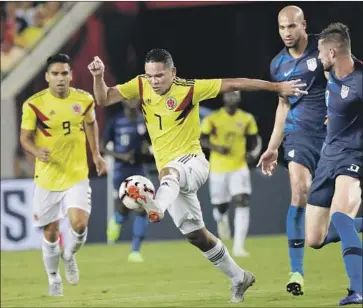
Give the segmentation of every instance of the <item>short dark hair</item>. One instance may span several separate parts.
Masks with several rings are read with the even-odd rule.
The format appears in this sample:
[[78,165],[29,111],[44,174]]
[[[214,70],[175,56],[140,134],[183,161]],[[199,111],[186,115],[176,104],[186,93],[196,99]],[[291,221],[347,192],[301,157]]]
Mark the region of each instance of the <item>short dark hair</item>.
[[332,23],[320,33],[319,38],[319,39],[324,41],[325,42],[331,42],[339,44],[339,48],[343,48],[347,50],[350,50],[351,46],[351,44],[349,32],[349,28],[345,25],[339,22],[335,22],[337,23]]
[[145,63],[152,63],[159,62],[163,63],[169,67],[173,67],[174,65],[174,63],[172,57],[170,53],[164,49],[151,49],[147,54],[145,59]]
[[62,53],[58,53],[58,54],[53,55],[48,58],[46,64],[47,62],[47,71],[51,65],[55,63],[66,63],[70,65],[71,65],[71,61],[70,57],[66,54]]

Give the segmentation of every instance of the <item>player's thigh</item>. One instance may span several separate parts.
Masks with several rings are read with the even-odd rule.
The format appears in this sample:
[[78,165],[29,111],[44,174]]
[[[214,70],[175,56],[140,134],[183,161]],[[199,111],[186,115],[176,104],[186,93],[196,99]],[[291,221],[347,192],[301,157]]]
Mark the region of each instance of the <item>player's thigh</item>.
[[209,190],[210,194],[211,202],[213,205],[217,205],[221,204],[228,203],[231,201],[231,195],[229,190],[228,189],[228,178],[229,174],[227,173],[217,173],[211,172],[209,176]]
[[330,208],[307,204],[306,208],[305,225],[305,240],[307,245],[311,247],[318,248],[323,242],[327,234],[330,222]]
[[179,175],[180,191],[184,193],[195,192],[207,181],[209,173],[209,163],[206,159],[204,155],[186,154],[181,157],[174,160],[170,162],[166,165],[166,168],[172,168],[178,171]]
[[228,189],[232,197],[234,197],[238,195],[251,195],[252,191],[251,185],[250,172],[248,167],[245,167],[230,173],[228,179]]
[[361,187],[359,178],[355,178],[345,175],[339,175],[335,181],[335,191],[332,202],[331,209],[332,214],[335,212],[340,212],[344,213],[352,218],[355,218],[359,210],[360,205],[361,201]]
[[292,203],[297,206],[305,206],[307,201],[307,197],[311,184],[312,178],[310,170],[305,166],[299,163],[294,161],[290,161],[288,165],[289,174],[290,182]]
[[91,192],[92,194],[91,188],[89,184],[89,179],[80,182],[74,185],[65,191],[64,200],[63,198],[64,208],[68,215],[70,222],[72,226],[78,225],[87,226],[88,224],[89,216],[91,212]]
[[204,225],[203,217],[199,200],[195,191],[191,193],[180,193],[175,201],[168,207],[168,211],[176,227],[180,230],[182,234],[188,234],[197,230],[203,229]]
[[64,195],[64,192],[49,191],[42,188],[35,184],[33,199],[33,220],[34,226],[39,227],[43,227],[55,222],[59,220],[63,217],[62,215],[61,202]]

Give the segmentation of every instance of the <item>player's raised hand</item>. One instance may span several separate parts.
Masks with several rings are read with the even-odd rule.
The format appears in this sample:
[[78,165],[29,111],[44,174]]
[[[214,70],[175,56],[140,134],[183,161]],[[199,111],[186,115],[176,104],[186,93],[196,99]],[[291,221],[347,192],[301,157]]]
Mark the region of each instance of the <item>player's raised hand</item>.
[[36,156],[40,161],[45,162],[49,161],[50,154],[50,150],[47,148],[38,148],[36,155]]
[[277,164],[278,152],[278,150],[275,150],[267,149],[261,156],[257,165],[257,167],[261,167],[262,173],[265,175],[272,176],[272,174]]
[[98,76],[103,74],[105,69],[104,63],[102,61],[97,55],[92,62],[88,65],[88,68],[92,75],[94,76]]
[[301,81],[299,78],[298,80],[294,80],[281,82],[278,84],[279,94],[279,95],[283,97],[296,96],[303,94],[308,94],[308,92],[304,90],[302,90],[299,88],[306,87],[307,84],[302,82]]
[[96,167],[96,169],[98,176],[100,176],[104,174],[106,174],[107,170],[107,166],[105,161],[101,155],[97,155],[93,157],[93,161]]

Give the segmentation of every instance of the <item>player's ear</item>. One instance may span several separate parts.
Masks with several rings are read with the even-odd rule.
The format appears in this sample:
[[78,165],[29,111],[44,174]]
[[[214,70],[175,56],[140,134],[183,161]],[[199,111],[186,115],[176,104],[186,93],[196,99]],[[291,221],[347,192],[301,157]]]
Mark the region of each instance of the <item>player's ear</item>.
[[306,20],[303,20],[302,24],[304,29],[305,31],[307,27],[307,23]]
[[69,74],[70,78],[70,80],[71,82],[73,78],[73,74],[71,70],[70,72],[70,76]]
[[172,70],[172,74],[174,78],[176,75],[176,67],[173,67]]
[[49,74],[47,71],[45,74],[45,79],[48,83],[49,81]]

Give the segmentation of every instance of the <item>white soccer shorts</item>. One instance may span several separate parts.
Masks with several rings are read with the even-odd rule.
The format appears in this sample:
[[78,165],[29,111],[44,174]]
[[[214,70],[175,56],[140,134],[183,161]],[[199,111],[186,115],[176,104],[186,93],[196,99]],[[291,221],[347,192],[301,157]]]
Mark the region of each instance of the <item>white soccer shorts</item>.
[[90,214],[91,212],[91,189],[89,183],[89,179],[82,181],[63,191],[52,191],[46,190],[36,185],[35,185],[33,201],[33,216],[34,226],[42,227],[61,219],[66,216],[68,208],[78,208],[83,210]]
[[168,211],[173,220],[174,224],[178,227],[182,234],[187,234],[205,227],[201,207],[197,195],[198,190],[207,180],[209,172],[209,163],[203,155],[187,154],[168,163],[166,167],[169,167],[177,169],[180,175],[180,192],[175,202],[168,207]]
[[211,199],[211,203],[215,205],[226,203],[229,203],[232,199],[232,197],[238,195],[242,194],[246,194],[250,195],[252,190],[251,188],[250,173],[248,166],[242,168],[232,172],[222,173],[215,173],[211,172],[209,178],[209,188]]

